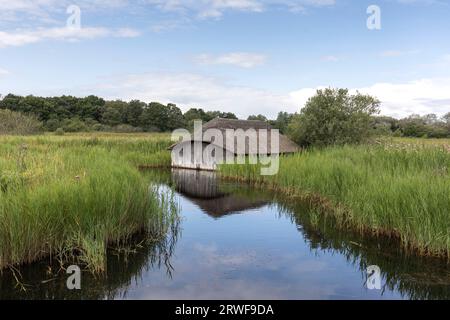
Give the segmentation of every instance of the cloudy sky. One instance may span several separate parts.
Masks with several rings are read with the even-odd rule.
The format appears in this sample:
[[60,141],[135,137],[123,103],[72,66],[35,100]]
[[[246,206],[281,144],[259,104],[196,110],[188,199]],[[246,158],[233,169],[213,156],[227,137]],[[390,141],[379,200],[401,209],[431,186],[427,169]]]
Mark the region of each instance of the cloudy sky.
[[[261,113],[273,117],[280,111],[297,112],[318,87],[343,87],[375,95],[382,101],[382,114],[400,117],[413,113],[432,113],[443,114],[450,111],[450,1],[440,0],[135,0],[0,0],[0,93],[32,94],[44,96],[67,94],[80,96],[95,94],[108,99],[136,99],[175,103],[185,111],[191,107],[234,112],[242,117]],[[381,10],[381,30],[369,30],[367,8],[376,4]],[[73,5],[80,7],[80,28],[77,27],[77,9]]]

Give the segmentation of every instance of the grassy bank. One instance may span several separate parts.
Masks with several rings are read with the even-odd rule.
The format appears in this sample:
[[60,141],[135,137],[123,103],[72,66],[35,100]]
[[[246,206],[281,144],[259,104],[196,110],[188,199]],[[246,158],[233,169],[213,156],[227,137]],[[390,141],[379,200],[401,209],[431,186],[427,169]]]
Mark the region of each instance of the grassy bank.
[[221,167],[221,174],[226,177],[257,183],[263,183],[269,188],[282,191],[287,194],[308,199],[321,210],[316,210],[317,214],[332,214],[337,217],[340,227],[347,228],[351,227],[361,232],[394,237],[400,240],[405,249],[427,255],[449,256],[450,250],[450,154],[445,139],[435,143],[425,140],[402,139],[398,140],[385,141],[376,145],[336,147],[319,150],[309,150],[296,155],[281,158],[279,175],[268,177],[259,176],[259,167],[244,165],[229,165]]
[[167,226],[166,213],[170,211],[164,196],[150,190],[148,181],[137,170],[137,164],[160,164],[170,160],[170,156],[165,149],[170,143],[165,135],[76,135],[72,136],[0,137],[0,268],[31,262],[45,257],[52,256],[64,262],[73,261],[84,263],[90,270],[101,271],[105,269],[106,247],[111,244],[119,245],[130,238],[137,232],[145,232],[156,238],[164,234],[164,230]]

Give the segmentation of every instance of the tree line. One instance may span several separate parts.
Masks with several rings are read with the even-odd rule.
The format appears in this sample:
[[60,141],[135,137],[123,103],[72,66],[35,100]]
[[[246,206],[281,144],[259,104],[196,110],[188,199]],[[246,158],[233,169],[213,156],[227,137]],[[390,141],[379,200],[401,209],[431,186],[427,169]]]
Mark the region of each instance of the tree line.
[[121,100],[109,101],[93,95],[81,98],[71,96],[51,97],[22,96],[9,94],[0,99],[0,109],[5,109],[33,116],[42,122],[44,130],[52,132],[59,129],[68,132],[99,131],[132,132],[167,132],[179,128],[191,128],[194,120],[199,119],[205,121],[209,121],[217,117],[237,119],[236,115],[228,112],[214,111],[205,111],[201,109],[191,109],[184,113],[174,104],[165,105],[157,102],[146,103],[138,100],[127,102]]
[[[258,120],[267,122],[303,146],[336,144],[360,142],[373,134],[403,137],[450,138],[450,112],[440,118],[433,113],[424,116],[414,115],[401,119],[378,115],[380,103],[375,97],[359,94],[351,95],[347,89],[336,89],[328,88],[317,92],[298,113],[279,112],[277,118],[272,120],[261,114],[248,116],[248,120]],[[81,98],[72,96],[50,97],[22,96],[9,94],[0,99],[0,108],[32,116],[40,121],[45,131],[81,132],[86,131],[141,132],[166,132],[181,128],[191,129],[195,120],[209,121],[217,117],[232,119],[238,119],[234,113],[220,111],[206,111],[201,108],[192,108],[184,113],[174,104],[165,105],[157,102],[146,103],[138,100],[128,102],[120,100],[108,101],[93,95]]]
[[434,138],[450,138],[450,112],[441,117],[439,117],[435,114],[428,114],[423,116],[416,114],[411,115],[405,118],[399,120],[391,117],[383,116],[378,116],[373,119],[373,128],[377,133],[382,135],[385,134],[400,137]]

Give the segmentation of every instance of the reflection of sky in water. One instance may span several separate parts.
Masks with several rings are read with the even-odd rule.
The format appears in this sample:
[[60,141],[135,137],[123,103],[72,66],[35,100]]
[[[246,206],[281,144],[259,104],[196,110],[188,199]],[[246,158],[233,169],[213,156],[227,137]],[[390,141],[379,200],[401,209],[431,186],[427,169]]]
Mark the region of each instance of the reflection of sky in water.
[[294,224],[286,216],[279,217],[277,206],[267,206],[240,214],[230,215],[217,219],[208,216],[190,201],[180,198],[183,220],[181,225],[182,234],[177,243],[175,252],[171,260],[174,270],[172,280],[167,276],[164,270],[156,268],[143,272],[141,280],[128,287],[127,298],[140,299],[361,299],[384,299],[401,298],[398,294],[388,291],[384,292],[367,290],[364,286],[364,281],[358,268],[347,262],[345,257],[335,252],[312,251]]

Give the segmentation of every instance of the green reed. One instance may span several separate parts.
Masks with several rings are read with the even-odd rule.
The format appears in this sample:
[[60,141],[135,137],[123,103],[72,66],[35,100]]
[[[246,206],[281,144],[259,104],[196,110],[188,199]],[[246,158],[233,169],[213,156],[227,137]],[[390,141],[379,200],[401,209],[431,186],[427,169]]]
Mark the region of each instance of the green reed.
[[450,250],[450,154],[446,145],[423,145],[409,141],[406,145],[403,140],[395,143],[385,142],[379,145],[332,147],[320,150],[307,150],[295,155],[281,157],[279,174],[272,176],[261,177],[258,166],[244,165],[225,165],[220,168],[222,176],[263,184],[268,188],[277,189],[287,194],[308,199],[323,210],[316,210],[317,214],[332,214],[338,218],[338,224],[343,228],[352,228],[362,233],[395,237],[399,239],[405,249],[425,255],[449,256]]
[[109,246],[123,243],[139,232],[144,232],[155,239],[164,235],[164,231],[167,227],[166,215],[169,211],[164,196],[149,188],[149,181],[142,176],[137,168],[137,164],[160,164],[167,160],[166,150],[170,142],[165,135],[140,136],[126,135],[109,135],[85,136],[76,136],[0,137],[0,268],[32,262],[47,257],[54,257],[63,263],[71,261],[82,263],[90,270],[98,272],[104,271],[106,267],[106,251]]

